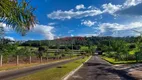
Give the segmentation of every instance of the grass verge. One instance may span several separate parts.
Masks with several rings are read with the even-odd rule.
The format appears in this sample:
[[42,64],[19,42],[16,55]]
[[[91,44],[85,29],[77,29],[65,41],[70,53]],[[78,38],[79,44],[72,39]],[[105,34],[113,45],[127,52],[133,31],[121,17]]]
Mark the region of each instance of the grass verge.
[[134,60],[128,61],[130,60],[126,61],[115,61],[115,59],[114,58],[110,58],[103,56],[101,58],[112,64],[131,64],[136,63],[136,60]]
[[30,75],[26,76],[16,79],[17,80],[62,80],[60,79],[71,71],[78,67],[79,66],[89,58],[87,56],[86,58],[77,60],[66,64],[65,65],[61,65],[61,67],[59,67],[43,70],[38,72]]
[[77,57],[73,57],[73,58],[62,59],[56,60],[51,61],[42,63],[35,63],[27,64],[29,63],[25,64],[20,64],[17,66],[14,64],[8,64],[1,67],[0,66],[0,71],[11,70],[15,69],[19,69],[27,67],[31,67],[34,66],[47,64],[54,63],[62,61],[76,58]]

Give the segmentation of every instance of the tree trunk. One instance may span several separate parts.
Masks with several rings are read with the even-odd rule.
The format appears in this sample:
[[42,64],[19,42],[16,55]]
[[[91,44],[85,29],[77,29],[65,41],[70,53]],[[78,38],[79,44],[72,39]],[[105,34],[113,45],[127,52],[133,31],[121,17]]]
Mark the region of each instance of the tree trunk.
[[71,52],[70,54],[70,59],[71,57]]
[[8,58],[7,63],[9,63],[9,59],[10,60],[8,55]]
[[48,56],[46,58],[48,63]]
[[19,65],[19,55],[17,55],[17,60],[16,64]]
[[42,63],[42,55],[40,58],[40,63]]
[[3,62],[3,55],[0,55],[0,65],[2,68]]
[[29,62],[31,65],[31,56],[29,56]]
[[126,55],[126,61],[128,61],[128,52]]
[[136,63],[140,62],[138,60],[138,53],[136,53]]

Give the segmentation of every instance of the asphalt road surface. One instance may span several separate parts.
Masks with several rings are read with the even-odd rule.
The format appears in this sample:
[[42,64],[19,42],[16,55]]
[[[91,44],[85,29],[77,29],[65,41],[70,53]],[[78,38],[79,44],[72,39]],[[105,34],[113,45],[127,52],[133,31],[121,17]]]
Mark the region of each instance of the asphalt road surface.
[[0,72],[0,80],[10,80],[23,76],[34,73],[41,70],[48,69],[59,66],[60,65],[62,65],[73,61],[81,58],[82,57],[70,60],[63,61],[55,63],[48,64],[44,65],[42,65],[31,67],[20,69],[16,70],[12,70],[8,71]]
[[119,70],[114,69],[114,67],[110,64],[107,62],[103,60],[99,57],[97,56],[93,56],[88,62],[84,64],[82,68],[80,69],[67,80],[135,80],[134,78],[128,75],[127,76],[127,72]]

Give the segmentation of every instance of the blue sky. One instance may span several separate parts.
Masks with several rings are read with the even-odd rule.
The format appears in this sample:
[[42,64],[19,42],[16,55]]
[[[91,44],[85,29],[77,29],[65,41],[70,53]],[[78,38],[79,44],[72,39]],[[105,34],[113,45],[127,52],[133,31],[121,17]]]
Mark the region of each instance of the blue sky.
[[141,31],[142,29],[142,13],[141,9],[142,5],[142,0],[39,0],[32,0],[31,3],[32,6],[37,8],[38,9],[34,12],[37,18],[38,22],[33,29],[28,32],[26,36],[22,36],[13,30],[9,28],[5,27],[6,33],[6,38],[8,38],[18,40],[34,40],[49,39],[51,40],[60,37],[64,37],[73,35],[76,36],[120,36],[118,37],[127,36],[135,36],[140,35],[132,30],[136,30]]

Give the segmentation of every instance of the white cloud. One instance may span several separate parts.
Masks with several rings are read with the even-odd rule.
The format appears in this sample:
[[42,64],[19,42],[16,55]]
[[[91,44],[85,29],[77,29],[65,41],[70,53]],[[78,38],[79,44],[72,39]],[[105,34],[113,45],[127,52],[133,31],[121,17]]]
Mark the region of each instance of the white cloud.
[[14,38],[9,36],[6,36],[3,38],[8,39],[14,41],[16,40]]
[[127,0],[121,5],[115,5],[110,3],[108,4],[103,4],[102,6],[104,10],[103,11],[103,12],[107,12],[111,14],[114,14],[115,12],[127,9],[133,6],[135,6],[141,3],[142,3],[142,0]]
[[6,24],[2,23],[0,23],[0,27],[6,27]]
[[[54,27],[49,25],[42,25],[36,24],[34,28],[29,31],[30,32],[34,32],[34,33],[43,35],[45,38],[50,40],[54,39],[54,35],[55,36],[53,33]],[[6,24],[2,23],[0,23],[0,27],[4,27],[5,32],[7,33],[8,31],[8,33],[13,31],[14,30],[10,27],[7,27]],[[12,40],[14,40],[14,38],[6,36],[5,38]],[[53,23],[52,24],[53,26]]]
[[45,36],[46,39],[53,40],[55,35],[54,36],[53,31],[54,27],[52,26],[45,25],[41,25],[37,24],[33,29],[33,30],[30,31],[41,34],[44,36]]
[[99,35],[97,34],[80,34],[77,36],[86,37],[97,36]]
[[129,24],[125,24],[111,23],[104,23],[100,25],[99,25],[101,30],[102,30],[103,33],[105,30],[105,28],[110,28],[114,30],[128,30],[133,29],[142,28],[142,23],[140,22],[133,22]]
[[6,33],[11,31],[12,33],[12,28],[11,27],[7,27],[6,24],[1,22],[0,25],[0,27],[3,27],[5,32]]
[[88,9],[92,9],[92,6],[89,6]]
[[71,33],[71,37],[74,37],[73,33],[72,35]]
[[122,10],[128,8],[132,6],[135,6],[141,3],[142,3],[142,0],[127,0],[121,5],[115,5],[111,3],[105,4],[102,5],[102,6],[104,10],[103,11],[104,13],[107,12],[111,14],[115,13],[117,11]]
[[68,33],[70,33],[74,32],[74,30],[69,30]]
[[78,5],[76,7],[77,10],[84,9],[85,9],[85,6],[82,4]]
[[98,8],[94,6],[90,6],[86,9],[90,9],[88,10],[93,9],[91,10],[95,9],[99,9]]
[[56,24],[57,23],[52,22],[47,24],[50,26],[52,26]]
[[[103,23],[99,25],[100,34],[101,33],[105,35],[110,35],[108,36],[116,34],[116,32],[124,32],[122,33],[119,33],[119,34],[123,36],[124,35],[123,33],[126,33],[128,34],[126,35],[131,35],[129,34],[134,35],[139,34],[137,33],[136,33],[132,30],[142,30],[142,23],[140,22],[133,22],[129,24],[125,24],[111,23]],[[128,33],[129,32],[127,31],[131,32],[132,33]]]
[[84,20],[86,21],[82,21],[81,24],[89,27],[93,26],[96,22],[95,22],[88,20]]
[[103,4],[102,6],[104,10],[103,11],[104,13],[107,12],[111,14],[112,14],[117,11],[121,9],[122,5],[114,5],[111,3],[107,3],[109,4]]
[[85,17],[94,16],[101,14],[102,14],[101,10],[97,9],[92,9],[94,10],[89,10],[79,11],[75,11],[71,10],[67,11],[60,11],[62,10],[55,11],[50,14],[46,15],[50,18],[53,19],[61,19],[61,20],[75,18],[81,18]]
[[125,0],[127,1],[123,4],[125,8],[126,7],[135,6],[141,3],[142,3],[142,0]]
[[[111,4],[113,3],[103,4],[102,6],[103,10],[101,10],[93,6],[86,7],[88,8],[85,9],[85,7],[83,4],[79,5],[76,6],[77,11],[74,11],[74,9],[69,10],[65,11],[60,10],[54,11],[46,16],[48,16],[48,18],[55,19],[63,20],[68,19],[76,18],[80,18],[92,16],[95,16],[105,13],[113,14],[114,16],[115,12],[123,10],[132,6],[135,6],[141,3],[142,3],[142,0],[126,0],[123,4],[119,5]],[[80,9],[84,9],[86,10],[84,10],[80,11]]]

